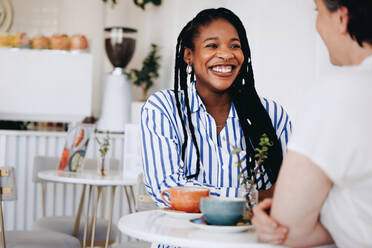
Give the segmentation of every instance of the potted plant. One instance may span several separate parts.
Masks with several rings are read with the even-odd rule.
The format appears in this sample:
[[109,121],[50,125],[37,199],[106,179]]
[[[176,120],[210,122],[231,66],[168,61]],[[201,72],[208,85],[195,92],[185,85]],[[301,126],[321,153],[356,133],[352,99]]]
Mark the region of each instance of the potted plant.
[[[161,0],[133,0],[134,4],[144,10],[145,10],[145,6],[149,3],[153,3],[154,5],[159,6],[161,5]],[[117,0],[111,0],[113,6],[114,5],[117,3]],[[103,0],[103,2],[107,2],[107,0]]]
[[97,130],[96,128],[96,133],[95,138],[98,145],[99,159],[98,157],[97,164],[97,170],[99,175],[101,176],[105,176],[109,174],[110,164],[109,158],[106,157],[110,147],[110,132],[108,131],[105,132],[105,136],[101,140],[98,136],[97,134]]
[[257,183],[256,178],[257,180],[258,175],[264,176],[262,170],[264,160],[268,158],[267,156],[269,147],[273,145],[266,133],[263,133],[260,139],[259,148],[255,148],[255,154],[254,158],[256,162],[256,168],[249,171],[253,178],[249,178],[247,170],[243,170],[242,162],[245,160],[241,160],[238,154],[242,149],[234,147],[234,148],[231,152],[232,155],[237,155],[238,157],[237,167],[241,170],[238,176],[238,180],[240,181],[240,185],[242,185],[244,189],[244,195],[246,199],[247,205],[247,218],[249,218],[253,215],[252,210],[253,210],[253,206],[257,203],[258,199]]
[[155,44],[151,44],[151,50],[147,57],[144,60],[141,69],[132,69],[127,73],[126,73],[128,77],[132,80],[134,84],[142,88],[143,96],[142,100],[144,101],[147,99],[147,95],[148,91],[153,84],[155,79],[158,78],[159,74],[158,72],[160,65],[159,63],[160,57],[158,54],[158,46]]

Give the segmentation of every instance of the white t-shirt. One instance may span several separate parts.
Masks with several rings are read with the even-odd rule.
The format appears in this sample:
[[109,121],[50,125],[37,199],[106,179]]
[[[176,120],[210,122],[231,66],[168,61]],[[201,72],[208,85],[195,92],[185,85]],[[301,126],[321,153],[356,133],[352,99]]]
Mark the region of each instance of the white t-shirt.
[[294,132],[287,149],[289,149],[305,155],[321,168],[334,184],[321,210],[321,221],[331,234],[338,247],[372,247],[372,56],[368,56],[359,66],[350,66],[337,68],[321,82],[320,86],[314,91],[306,102],[305,107],[294,122]]

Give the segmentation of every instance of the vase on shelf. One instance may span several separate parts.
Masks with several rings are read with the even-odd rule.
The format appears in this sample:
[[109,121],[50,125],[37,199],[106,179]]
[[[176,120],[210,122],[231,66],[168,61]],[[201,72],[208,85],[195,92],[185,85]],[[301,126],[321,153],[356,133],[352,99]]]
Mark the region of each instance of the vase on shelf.
[[108,157],[104,156],[99,156],[97,160],[97,169],[98,175],[102,176],[102,177],[106,176],[110,174],[110,159]]

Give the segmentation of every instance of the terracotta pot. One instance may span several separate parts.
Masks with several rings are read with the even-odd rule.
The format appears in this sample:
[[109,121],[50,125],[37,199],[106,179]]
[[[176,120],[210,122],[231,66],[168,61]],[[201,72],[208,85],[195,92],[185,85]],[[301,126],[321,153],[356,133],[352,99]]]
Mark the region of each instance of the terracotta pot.
[[15,35],[12,40],[12,46],[15,47],[29,47],[30,45],[30,40],[27,34],[25,33],[19,33]]
[[88,48],[88,42],[85,36],[83,35],[73,35],[70,39],[70,49],[75,50],[83,50]]
[[11,44],[12,36],[9,34],[0,34],[0,47],[6,47],[11,46]]
[[35,49],[48,49],[49,45],[49,39],[46,37],[42,35],[38,35],[38,36],[33,37],[31,44],[32,44],[32,48]]
[[69,50],[69,44],[70,42],[68,36],[65,34],[61,34],[63,35],[52,35],[52,36],[50,40],[50,48],[56,50]]

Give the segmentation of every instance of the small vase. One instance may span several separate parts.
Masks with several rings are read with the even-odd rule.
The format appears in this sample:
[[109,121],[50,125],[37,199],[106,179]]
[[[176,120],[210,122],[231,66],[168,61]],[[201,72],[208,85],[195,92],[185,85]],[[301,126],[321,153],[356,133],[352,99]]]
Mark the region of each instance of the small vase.
[[109,175],[110,171],[110,159],[108,157],[104,156],[100,156],[97,160],[97,171],[100,176],[105,176]]

